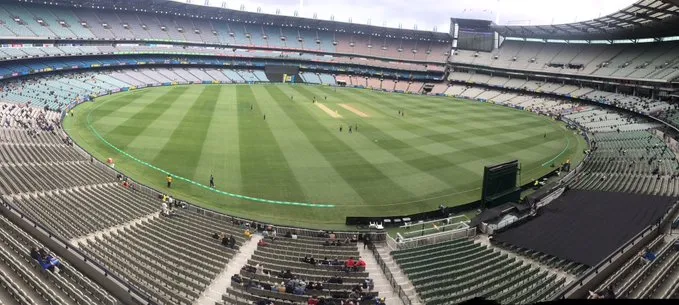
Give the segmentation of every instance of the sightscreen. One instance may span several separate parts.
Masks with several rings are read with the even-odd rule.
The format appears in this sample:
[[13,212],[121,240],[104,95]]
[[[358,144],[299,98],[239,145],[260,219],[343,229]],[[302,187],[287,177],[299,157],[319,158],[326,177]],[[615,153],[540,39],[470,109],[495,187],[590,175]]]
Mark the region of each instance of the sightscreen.
[[500,197],[504,196],[517,190],[517,180],[519,168],[519,163],[517,159],[513,161],[497,165],[485,166],[484,169],[484,173],[482,195],[482,200],[485,202],[490,202]]

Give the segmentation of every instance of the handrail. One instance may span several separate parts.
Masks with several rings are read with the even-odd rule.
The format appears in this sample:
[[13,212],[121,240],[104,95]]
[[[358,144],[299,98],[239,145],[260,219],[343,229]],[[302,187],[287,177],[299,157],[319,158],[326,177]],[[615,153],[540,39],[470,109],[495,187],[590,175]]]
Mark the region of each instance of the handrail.
[[382,270],[393,289],[395,289],[398,295],[400,300],[402,301],[404,305],[413,305],[410,299],[405,292],[401,286],[395,279],[389,268],[381,257],[379,252],[373,243],[369,243],[368,247],[370,249],[378,264]]

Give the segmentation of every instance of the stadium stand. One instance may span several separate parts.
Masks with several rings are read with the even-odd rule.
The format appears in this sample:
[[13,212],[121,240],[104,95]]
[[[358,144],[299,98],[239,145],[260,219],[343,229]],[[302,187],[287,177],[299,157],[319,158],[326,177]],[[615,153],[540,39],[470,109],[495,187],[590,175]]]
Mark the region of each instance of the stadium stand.
[[391,254],[400,267],[408,277],[426,304],[455,304],[476,297],[482,296],[499,302],[503,304],[528,304],[548,299],[549,295],[565,283],[566,279],[553,274],[549,274],[516,258],[466,239],[462,239],[451,242],[443,243],[406,250],[395,251]]
[[673,42],[644,44],[640,47],[633,43],[613,45],[550,43],[508,40],[503,43],[502,47],[492,52],[479,52],[460,50],[456,50],[451,57],[451,62],[498,68],[516,69],[537,72],[551,72],[568,75],[586,75],[627,79],[646,79],[669,80],[679,77],[676,52],[679,44]]
[[[60,130],[61,111],[71,104],[133,88],[189,83],[245,83],[270,81],[262,68],[271,63],[293,64],[305,68],[299,74],[304,83],[330,85],[345,82],[349,86],[417,94],[432,84],[430,95],[446,95],[500,104],[562,119],[585,134],[591,146],[583,165],[565,182],[574,189],[670,196],[679,195],[677,150],[666,127],[645,116],[658,117],[679,128],[678,108],[665,96],[644,93],[595,84],[591,79],[667,84],[679,78],[678,42],[606,44],[505,39],[500,48],[490,52],[451,50],[451,35],[431,32],[374,28],[351,32],[329,28],[263,24],[262,19],[189,17],[184,15],[26,3],[4,3],[0,9],[0,39],[35,39],[34,44],[0,46],[0,196],[23,214],[41,224],[144,293],[156,304],[197,304],[233,263],[242,263],[243,269],[230,270],[230,285],[219,287],[217,304],[298,304],[322,297],[326,304],[338,304],[349,299],[362,304],[375,304],[374,298],[386,295],[381,289],[371,289],[374,274],[365,268],[345,271],[348,257],[359,258],[362,252],[354,241],[334,247],[325,245],[326,237],[307,236],[266,238],[256,246],[242,232],[255,226],[178,207],[171,218],[160,215],[161,200],[91,159],[74,145]],[[474,297],[485,297],[507,304],[526,304],[564,296],[561,291],[591,270],[587,266],[518,246],[467,238],[390,253],[393,265],[417,294],[404,293],[411,304],[455,304]],[[1,290],[18,304],[120,304],[115,297],[66,260],[51,253],[65,272],[53,273],[31,257],[32,247],[50,249],[4,216],[0,215]],[[617,296],[629,298],[676,298],[679,294],[676,237],[660,235],[646,246],[655,258],[647,261],[635,253],[612,276],[597,285],[599,292],[613,286]],[[220,244],[220,234],[234,237],[232,246]],[[394,278],[385,291],[397,290]],[[303,261],[308,256],[315,257],[315,264]],[[252,254],[240,250],[252,246]]]

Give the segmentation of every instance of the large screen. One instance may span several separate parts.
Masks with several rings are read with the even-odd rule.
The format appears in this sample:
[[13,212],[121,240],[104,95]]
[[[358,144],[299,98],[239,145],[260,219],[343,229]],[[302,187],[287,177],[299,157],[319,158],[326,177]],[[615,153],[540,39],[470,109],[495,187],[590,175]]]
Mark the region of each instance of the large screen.
[[472,28],[464,28],[460,27],[458,33],[458,42],[457,47],[461,49],[478,51],[482,51],[489,52],[493,50],[494,40],[494,32],[489,32],[478,29]]
[[459,19],[452,18],[451,21],[451,34],[453,37],[454,48],[459,49],[468,50],[489,52],[493,50],[495,45],[495,32],[492,27],[492,22],[485,20]]

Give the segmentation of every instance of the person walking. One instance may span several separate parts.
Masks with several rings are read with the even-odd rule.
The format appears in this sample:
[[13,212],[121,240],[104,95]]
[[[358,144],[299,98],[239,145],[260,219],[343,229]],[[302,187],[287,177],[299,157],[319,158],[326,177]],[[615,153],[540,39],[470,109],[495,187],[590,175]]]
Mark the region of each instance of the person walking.
[[210,188],[214,188],[215,187],[214,182],[214,178],[212,174],[211,173],[209,182],[210,184]]

